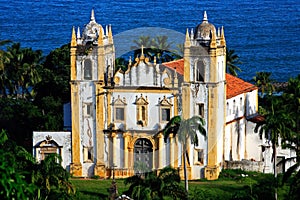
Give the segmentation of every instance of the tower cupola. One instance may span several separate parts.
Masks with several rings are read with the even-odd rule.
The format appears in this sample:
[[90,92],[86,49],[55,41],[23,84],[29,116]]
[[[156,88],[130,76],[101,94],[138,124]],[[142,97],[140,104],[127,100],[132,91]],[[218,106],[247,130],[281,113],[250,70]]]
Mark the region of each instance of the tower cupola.
[[[96,21],[94,13],[94,10],[91,11],[91,15],[90,22],[86,25],[85,25],[82,36],[83,42],[83,44],[91,43],[95,45],[97,45],[98,42],[97,41],[99,36],[102,31],[103,34],[103,27],[99,24]],[[103,37],[103,36],[104,35],[100,36]],[[101,32],[100,30],[101,28]]]
[[200,44],[205,46],[209,46],[210,42],[210,41],[212,38],[212,34],[215,33],[216,33],[216,29],[214,25],[208,22],[207,14],[205,10],[203,18],[202,23],[197,26],[195,30],[194,40],[195,38]]

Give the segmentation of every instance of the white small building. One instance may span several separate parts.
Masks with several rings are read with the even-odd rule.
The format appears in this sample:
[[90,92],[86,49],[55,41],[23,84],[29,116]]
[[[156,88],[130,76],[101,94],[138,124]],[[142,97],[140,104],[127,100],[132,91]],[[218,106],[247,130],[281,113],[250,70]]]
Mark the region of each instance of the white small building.
[[33,132],[33,155],[36,159],[38,162],[44,159],[47,155],[55,153],[61,156],[62,160],[62,166],[69,171],[70,167],[71,159],[71,132],[35,132],[37,131]]

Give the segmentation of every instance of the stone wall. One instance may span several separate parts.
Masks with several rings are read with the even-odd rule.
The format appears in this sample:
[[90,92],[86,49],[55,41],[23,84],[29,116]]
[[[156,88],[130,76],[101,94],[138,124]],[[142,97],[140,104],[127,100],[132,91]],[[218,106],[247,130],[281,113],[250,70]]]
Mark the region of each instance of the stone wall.
[[263,172],[264,168],[264,163],[261,161],[257,161],[244,160],[240,161],[225,161],[224,165],[224,169],[240,169],[246,171],[252,171]]

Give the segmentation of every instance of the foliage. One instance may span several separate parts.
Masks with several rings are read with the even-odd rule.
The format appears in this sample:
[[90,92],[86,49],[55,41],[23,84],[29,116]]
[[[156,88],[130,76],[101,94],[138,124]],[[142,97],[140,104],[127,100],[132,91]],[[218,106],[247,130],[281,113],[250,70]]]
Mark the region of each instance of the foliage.
[[41,119],[41,113],[37,106],[33,105],[33,103],[24,99],[0,98],[0,128],[7,130],[9,138],[15,141],[19,145],[23,146],[30,152],[32,148],[32,132],[40,125]]
[[33,170],[32,179],[33,183],[38,187],[38,199],[70,199],[75,194],[75,190],[69,180],[69,175],[67,171],[60,165],[61,159],[57,154],[48,155],[44,160],[43,159],[40,163],[36,164]]
[[170,61],[181,58],[183,54],[180,54],[183,48],[182,44],[177,45],[178,50],[173,50],[172,51],[171,46],[173,44],[168,42],[168,36],[162,35],[161,37],[160,35],[153,38],[149,36],[140,36],[138,40],[132,40],[135,44],[135,46],[131,46],[131,49],[134,50],[134,58],[138,57],[142,53],[141,48],[143,48],[143,54],[147,56],[153,61],[155,56],[157,64],[158,63],[168,62]]
[[22,148],[15,149],[17,151],[13,152],[9,151],[8,147],[14,149],[13,144],[8,145],[9,141],[5,131],[3,129],[0,133],[0,199],[26,199],[33,196],[35,188],[34,184],[26,182],[25,171],[18,170],[19,166],[18,163],[22,158],[26,160],[26,156],[29,154]]
[[180,184],[180,177],[178,171],[170,167],[165,168],[161,169],[157,177],[154,172],[145,173],[144,176],[136,175],[125,179],[125,184],[131,184],[127,192],[126,191],[127,195],[134,199],[141,199],[145,200],[149,199],[162,199],[166,196],[172,197],[174,199],[187,199],[187,194],[184,188]]
[[10,46],[8,46],[6,52],[1,54],[5,56],[1,59],[6,61],[1,63],[4,65],[3,70],[0,78],[1,86],[1,92],[4,97],[9,96],[17,98],[22,98],[31,99],[35,97],[35,92],[33,86],[41,81],[39,73],[42,67],[41,64],[43,58],[42,55],[42,51],[38,50],[35,51],[30,48],[21,48],[20,43],[14,43]]
[[27,152],[24,148],[17,145],[11,140],[8,139],[6,132],[2,130],[0,133],[0,198],[3,199],[68,199],[72,198],[75,192],[73,187],[68,179],[69,175],[57,161],[60,159],[57,155],[51,155],[47,157],[41,163],[37,163],[30,153]]
[[184,161],[183,159],[184,169],[185,188],[187,192],[188,190],[188,183],[186,165],[186,158],[188,155],[187,143],[189,139],[191,139],[191,143],[194,144],[198,145],[198,139],[197,132],[198,132],[203,135],[206,140],[206,131],[204,127],[205,122],[204,119],[198,116],[194,116],[188,119],[183,119],[179,116],[174,116],[176,117],[171,118],[162,131],[163,132],[165,143],[172,132],[174,134],[174,138],[178,133],[178,138],[179,142],[183,144],[182,151],[184,152],[183,155]]
[[271,79],[271,72],[256,72],[256,76],[253,78],[253,82],[254,80],[256,86],[258,87],[262,97],[266,94],[268,95],[272,95],[275,90],[274,85],[271,83],[275,82]]
[[226,72],[234,76],[238,76],[237,71],[239,72],[243,71],[237,66],[237,64],[241,64],[240,59],[239,61],[239,57],[236,53],[235,55],[235,50],[226,48]]
[[299,195],[300,185],[300,181],[296,178],[300,178],[300,171],[298,170],[300,165],[300,74],[295,78],[291,78],[288,82],[288,84],[283,94],[283,99],[285,107],[285,113],[289,113],[290,119],[289,121],[295,123],[288,123],[287,125],[292,130],[288,134],[282,135],[283,146],[292,150],[296,152],[296,156],[286,160],[296,160],[296,163],[288,169],[285,173],[283,178],[283,182],[285,182],[294,174],[291,184],[290,192],[289,196],[295,196]]

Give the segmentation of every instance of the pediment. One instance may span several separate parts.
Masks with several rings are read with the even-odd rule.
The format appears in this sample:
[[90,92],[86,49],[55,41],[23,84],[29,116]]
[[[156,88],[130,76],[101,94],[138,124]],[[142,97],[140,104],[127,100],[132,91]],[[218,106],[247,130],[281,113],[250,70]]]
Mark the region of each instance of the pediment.
[[173,106],[173,105],[166,97],[165,95],[163,98],[164,99],[160,99],[159,97],[159,105],[162,106]]
[[139,105],[148,105],[149,103],[146,95],[146,97],[143,97],[142,93],[140,97],[136,96],[136,100],[135,100],[134,104]]
[[127,105],[126,100],[126,99],[124,96],[122,100],[120,97],[120,96],[119,94],[117,99],[115,99],[113,98],[111,105],[117,106],[115,105],[123,106]]

